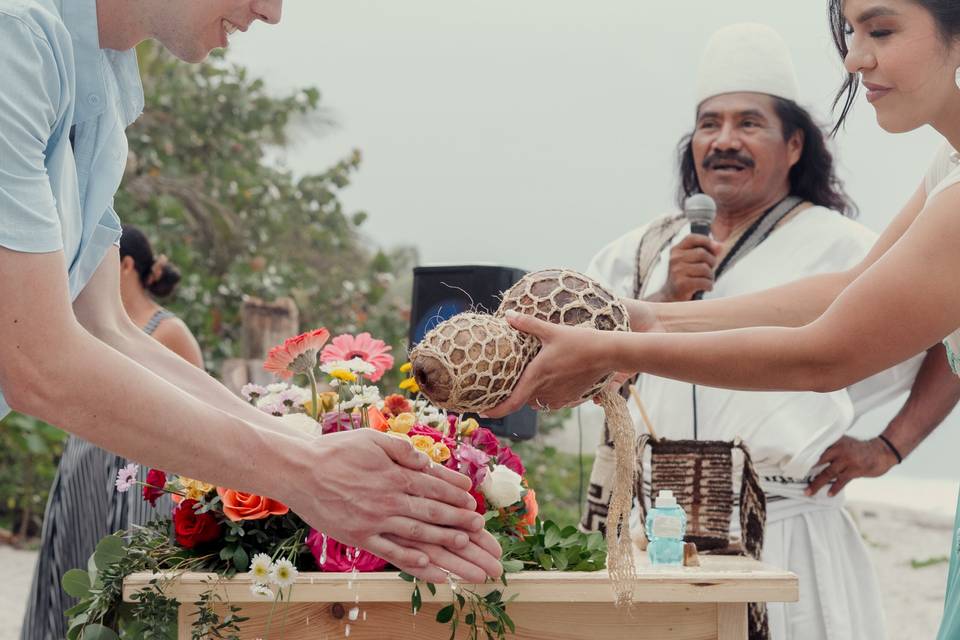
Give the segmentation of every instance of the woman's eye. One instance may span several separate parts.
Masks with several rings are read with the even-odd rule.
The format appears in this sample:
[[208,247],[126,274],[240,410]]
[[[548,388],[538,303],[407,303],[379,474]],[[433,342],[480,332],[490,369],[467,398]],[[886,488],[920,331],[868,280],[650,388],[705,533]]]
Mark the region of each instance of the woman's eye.
[[888,36],[892,34],[892,31],[888,30],[872,30],[869,35],[873,38],[883,38]]

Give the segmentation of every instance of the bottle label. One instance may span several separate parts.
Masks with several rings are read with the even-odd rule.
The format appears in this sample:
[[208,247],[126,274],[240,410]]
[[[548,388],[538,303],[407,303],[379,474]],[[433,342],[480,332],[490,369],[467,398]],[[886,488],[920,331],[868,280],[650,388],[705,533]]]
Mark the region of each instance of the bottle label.
[[682,538],[682,528],[681,521],[678,517],[672,516],[659,516],[654,519],[652,530],[653,536],[659,538]]

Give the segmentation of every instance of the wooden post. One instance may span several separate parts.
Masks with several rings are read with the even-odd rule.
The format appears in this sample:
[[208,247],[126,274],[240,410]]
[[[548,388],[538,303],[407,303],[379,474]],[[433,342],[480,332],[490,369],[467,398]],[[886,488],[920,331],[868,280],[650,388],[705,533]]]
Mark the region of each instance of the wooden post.
[[717,611],[718,619],[717,623],[718,631],[718,640],[747,640],[748,636],[747,611],[747,603],[719,603]]
[[265,302],[255,297],[248,297],[244,299],[241,311],[242,331],[241,345],[242,357],[226,359],[223,364],[221,376],[224,384],[236,394],[247,383],[267,384],[276,381],[272,375],[262,369],[262,364],[269,350],[287,338],[297,335],[299,331],[299,313],[294,301],[289,298],[280,298],[272,302]]

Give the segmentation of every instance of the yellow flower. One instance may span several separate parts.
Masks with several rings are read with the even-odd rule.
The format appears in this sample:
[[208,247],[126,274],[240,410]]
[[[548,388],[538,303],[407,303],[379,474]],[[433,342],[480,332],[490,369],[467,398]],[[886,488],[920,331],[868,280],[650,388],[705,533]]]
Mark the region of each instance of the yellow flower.
[[389,419],[388,422],[392,431],[403,433],[408,433],[414,425],[416,421],[416,417],[411,413],[404,412],[395,417]]
[[412,443],[417,450],[429,455],[435,443],[434,439],[429,436],[423,435],[415,435],[410,438]]
[[197,500],[198,501],[215,488],[214,485],[197,480],[186,478],[182,476],[178,478],[178,483],[183,490],[187,499]]
[[451,457],[451,453],[447,445],[442,442],[435,442],[432,446],[428,453],[429,456],[434,463],[442,463],[446,461]]
[[409,373],[412,369],[412,363],[408,362],[407,362],[400,367],[399,371],[402,373]]
[[[329,392],[321,392],[318,394],[318,398],[320,406],[320,414],[326,413],[334,410],[339,397],[337,392],[327,391]],[[313,404],[311,399],[306,399],[302,405],[306,413],[312,416],[313,412]]]
[[459,430],[462,435],[467,436],[471,435],[479,426],[478,422],[473,418],[469,418],[461,421],[459,425]]
[[413,378],[409,378],[402,381],[399,385],[400,389],[408,391],[413,394],[416,394],[420,392],[420,389],[415,379]]
[[410,442],[411,440],[409,436],[405,433],[403,433],[392,431],[386,431],[386,435],[390,436]]
[[348,382],[355,382],[357,378],[356,374],[348,370],[344,369],[335,369],[330,372],[331,376],[340,380]]

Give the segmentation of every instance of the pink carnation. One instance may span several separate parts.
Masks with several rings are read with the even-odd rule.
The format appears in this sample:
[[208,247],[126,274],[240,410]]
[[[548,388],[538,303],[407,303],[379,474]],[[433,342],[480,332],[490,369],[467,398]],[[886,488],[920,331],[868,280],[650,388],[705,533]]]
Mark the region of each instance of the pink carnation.
[[358,550],[354,547],[347,546],[332,538],[326,537],[326,549],[325,558],[323,553],[324,541],[324,534],[312,528],[306,539],[306,543],[315,559],[319,570],[327,572],[349,572],[356,568],[358,572],[369,572],[380,571],[387,565],[386,561],[362,549]]
[[500,449],[500,444],[495,435],[488,429],[481,427],[464,440],[468,442],[478,449],[485,452],[492,457],[496,457]]

